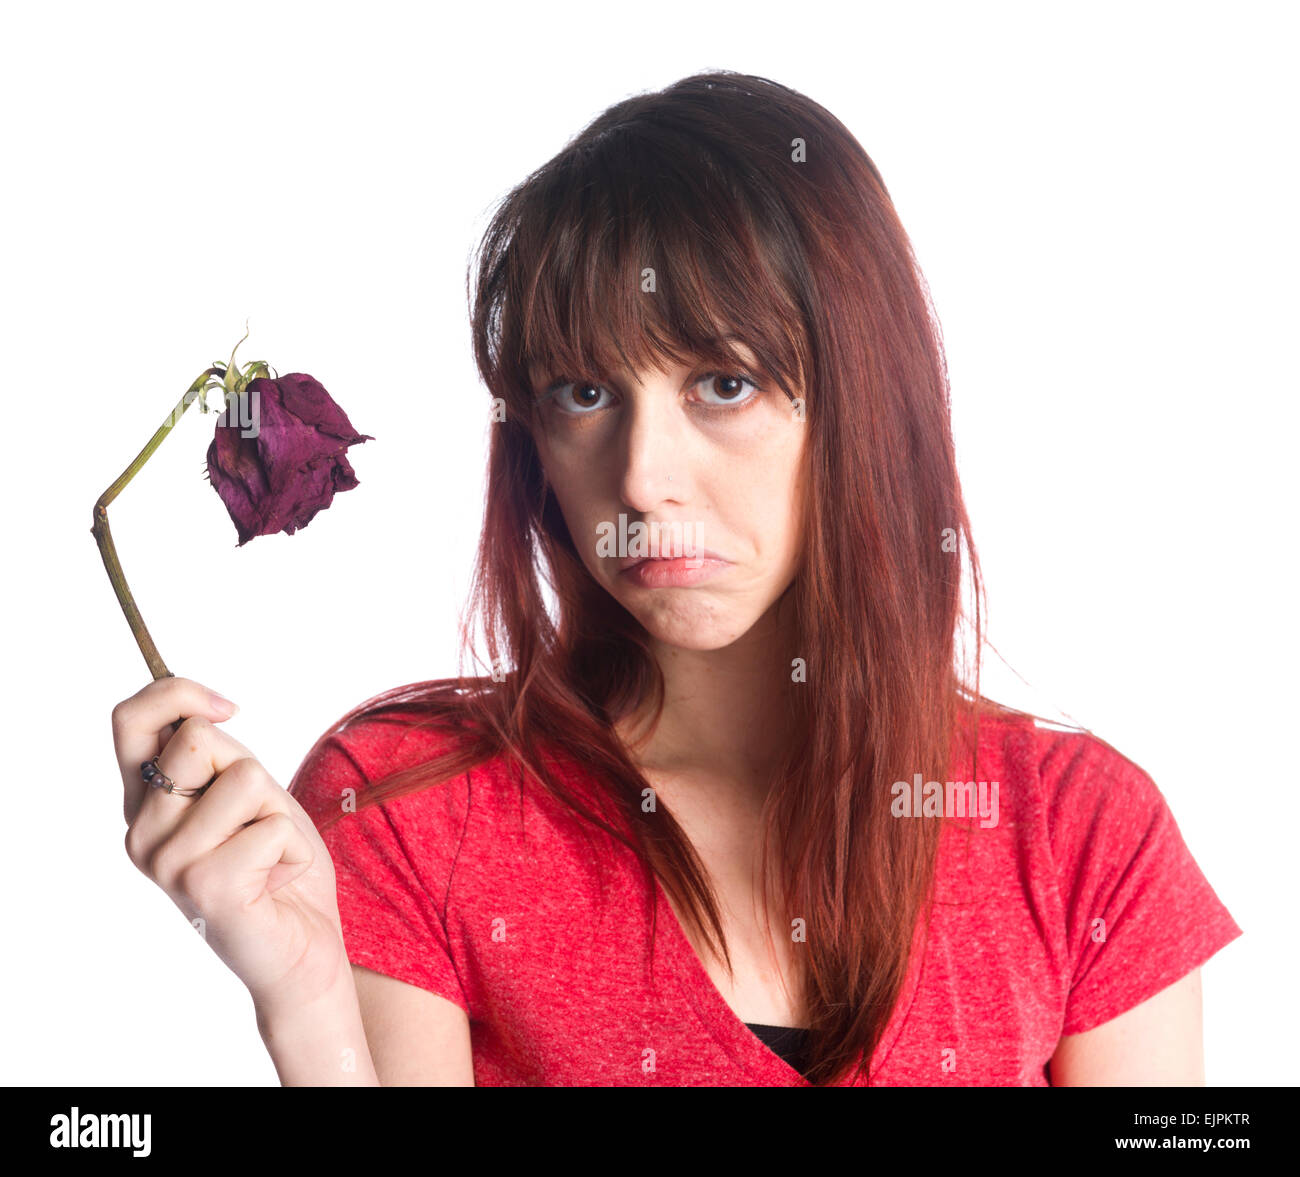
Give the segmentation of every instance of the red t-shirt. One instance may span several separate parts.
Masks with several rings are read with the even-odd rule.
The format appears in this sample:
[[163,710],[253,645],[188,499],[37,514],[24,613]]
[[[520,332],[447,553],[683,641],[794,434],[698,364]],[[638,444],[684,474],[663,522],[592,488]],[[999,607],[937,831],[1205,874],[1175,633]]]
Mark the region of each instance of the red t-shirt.
[[[807,1079],[763,1043],[727,1005],[692,948],[657,881],[651,894],[632,852],[497,759],[439,785],[349,813],[322,833],[335,865],[344,939],[351,962],[434,992],[468,1011],[476,1085],[807,1086]],[[1200,965],[1242,933],[1193,860],[1163,795],[1148,775],[1087,734],[986,717],[980,720],[979,776],[999,785],[997,824],[958,818],[972,833],[945,828],[928,939],[913,957],[904,990],[871,1062],[872,1086],[1050,1086],[1045,1068],[1062,1035],[1084,1032],[1140,1004]],[[317,824],[349,794],[390,771],[420,763],[450,737],[368,719],[320,743],[299,768],[290,789]],[[599,790],[598,782],[574,769],[566,778],[576,789]],[[658,930],[651,958],[650,901],[658,903]]]

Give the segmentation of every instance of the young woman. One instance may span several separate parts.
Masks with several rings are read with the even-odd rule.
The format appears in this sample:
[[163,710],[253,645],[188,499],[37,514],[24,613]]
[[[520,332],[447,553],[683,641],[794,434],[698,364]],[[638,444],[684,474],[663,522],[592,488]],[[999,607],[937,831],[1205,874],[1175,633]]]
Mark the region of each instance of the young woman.
[[[205,690],[186,679],[155,682],[114,711],[132,859],[207,927],[211,943],[248,986],[282,1082],[503,1085],[1038,1085],[1202,1083],[1199,965],[1241,933],[1195,863],[1151,777],[1088,731],[1052,729],[979,695],[980,577],[956,470],[940,331],[909,243],[876,167],[844,125],[810,99],[764,78],[713,72],[616,104],[506,198],[486,234],[472,284],[473,343],[494,419],[486,508],[473,595],[489,655],[481,673],[399,687],[357,706],[320,737],[285,792],[217,722]],[[974,680],[958,656],[964,572],[974,589]],[[196,798],[147,787],[139,765],[160,750],[159,769]]]

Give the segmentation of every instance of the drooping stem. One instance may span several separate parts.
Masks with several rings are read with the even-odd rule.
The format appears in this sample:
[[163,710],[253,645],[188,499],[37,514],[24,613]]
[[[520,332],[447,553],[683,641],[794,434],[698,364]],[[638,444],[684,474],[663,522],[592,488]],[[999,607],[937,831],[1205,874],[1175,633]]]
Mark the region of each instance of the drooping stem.
[[126,580],[112,540],[106,508],[139,471],[173,428],[212,376],[225,376],[224,368],[210,367],[203,372],[190,387],[166,420],[134,460],[100,497],[94,506],[92,530],[111,583],[127,621],[154,679],[171,676],[152,639],[136,605]]

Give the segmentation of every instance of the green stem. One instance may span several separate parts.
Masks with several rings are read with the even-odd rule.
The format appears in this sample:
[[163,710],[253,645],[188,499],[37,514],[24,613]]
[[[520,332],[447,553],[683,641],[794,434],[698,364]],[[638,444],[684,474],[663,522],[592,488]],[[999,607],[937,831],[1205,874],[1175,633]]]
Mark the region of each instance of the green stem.
[[224,376],[224,369],[211,366],[193,383],[169,416],[134,460],[100,497],[95,504],[91,531],[95,538],[111,583],[130,628],[155,680],[172,675],[161,658],[136,605],[125,579],[112,539],[107,516],[107,507],[139,471],[162,442],[213,375]]

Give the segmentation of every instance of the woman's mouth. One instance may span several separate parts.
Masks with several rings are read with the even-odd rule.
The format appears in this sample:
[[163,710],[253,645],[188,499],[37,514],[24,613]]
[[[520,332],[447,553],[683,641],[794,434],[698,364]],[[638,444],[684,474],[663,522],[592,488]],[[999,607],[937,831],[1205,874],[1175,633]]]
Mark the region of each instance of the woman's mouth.
[[619,575],[637,586],[647,588],[690,587],[712,579],[731,566],[730,562],[706,549],[692,556],[658,557],[630,557],[621,559]]

